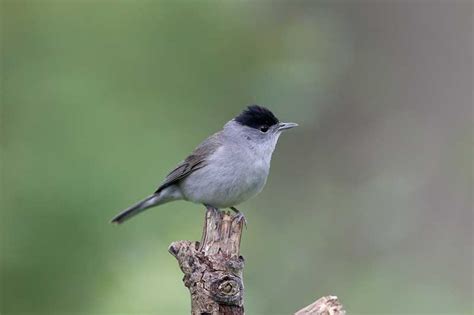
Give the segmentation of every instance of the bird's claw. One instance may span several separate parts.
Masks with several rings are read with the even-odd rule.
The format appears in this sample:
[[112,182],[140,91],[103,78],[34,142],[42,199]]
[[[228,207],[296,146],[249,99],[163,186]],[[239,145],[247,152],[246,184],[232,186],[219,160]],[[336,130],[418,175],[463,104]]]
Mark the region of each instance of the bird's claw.
[[235,220],[239,223],[243,221],[245,227],[247,230],[247,221],[243,213],[241,212],[237,212],[237,213],[234,218],[234,220]]
[[246,230],[247,228],[247,221],[245,217],[242,212],[241,212],[236,208],[234,207],[230,207],[230,209],[234,211],[236,213],[235,218],[239,223],[243,220]]

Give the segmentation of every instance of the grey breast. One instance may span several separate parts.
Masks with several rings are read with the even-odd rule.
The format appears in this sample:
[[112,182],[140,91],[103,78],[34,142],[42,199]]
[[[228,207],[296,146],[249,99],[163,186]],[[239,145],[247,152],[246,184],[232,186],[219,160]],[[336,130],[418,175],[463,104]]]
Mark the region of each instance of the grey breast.
[[204,167],[194,172],[180,183],[183,194],[185,198],[191,201],[208,204],[220,208],[234,206],[248,199],[261,191],[266,181],[269,166],[260,159],[255,159],[255,155],[250,148],[244,145],[246,143],[237,143],[234,141],[228,141],[221,145],[208,157]]

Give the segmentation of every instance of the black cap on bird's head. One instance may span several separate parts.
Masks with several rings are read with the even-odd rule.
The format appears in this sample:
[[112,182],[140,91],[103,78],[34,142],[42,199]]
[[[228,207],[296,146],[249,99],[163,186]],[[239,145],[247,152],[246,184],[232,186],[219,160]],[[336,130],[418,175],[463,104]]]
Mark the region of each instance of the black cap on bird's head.
[[235,118],[235,121],[242,125],[257,129],[264,127],[268,128],[279,123],[279,121],[273,113],[268,109],[264,107],[257,105],[251,105]]
[[279,122],[278,118],[268,109],[262,106],[256,105],[250,105],[240,114],[233,119],[242,126],[247,126],[261,131],[265,133],[269,130],[273,130],[272,134],[279,134],[280,131],[286,130],[298,126],[297,124],[293,123],[283,123]]

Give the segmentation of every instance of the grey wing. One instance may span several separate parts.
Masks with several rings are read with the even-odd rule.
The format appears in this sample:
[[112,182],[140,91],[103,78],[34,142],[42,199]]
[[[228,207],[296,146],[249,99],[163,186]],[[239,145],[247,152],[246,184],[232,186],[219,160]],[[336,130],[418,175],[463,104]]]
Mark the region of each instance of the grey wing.
[[176,183],[185,178],[193,172],[206,166],[206,161],[209,156],[216,151],[220,144],[218,140],[218,134],[216,133],[204,141],[182,162],[172,171],[168,174],[164,181],[158,188],[155,193],[158,193],[164,189]]

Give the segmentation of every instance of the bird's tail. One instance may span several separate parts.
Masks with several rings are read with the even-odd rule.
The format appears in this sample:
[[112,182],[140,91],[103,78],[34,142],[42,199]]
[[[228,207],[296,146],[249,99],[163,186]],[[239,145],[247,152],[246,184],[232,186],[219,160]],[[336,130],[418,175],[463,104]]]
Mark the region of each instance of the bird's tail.
[[154,194],[150,196],[128,208],[120,213],[111,220],[111,223],[121,224],[122,223],[136,215],[147,209],[158,205],[164,202],[161,199],[159,194]]

